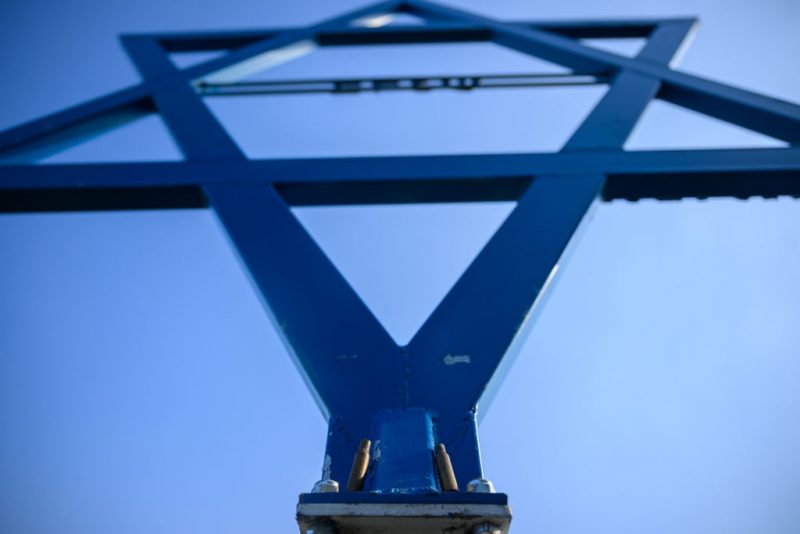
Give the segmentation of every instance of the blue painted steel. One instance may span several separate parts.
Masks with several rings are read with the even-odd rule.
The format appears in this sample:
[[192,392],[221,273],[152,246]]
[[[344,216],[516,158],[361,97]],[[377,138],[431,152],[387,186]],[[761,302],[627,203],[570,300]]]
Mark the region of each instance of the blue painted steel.
[[[422,1],[386,1],[309,27],[233,32],[127,35],[122,42],[145,80],[138,85],[0,133],[0,211],[28,211],[210,206],[219,217],[329,424],[324,475],[345,483],[359,439],[377,442],[367,490],[389,493],[381,498],[408,499],[396,491],[433,492],[437,488],[432,451],[434,437],[447,445],[460,487],[482,474],[477,424],[506,370],[573,236],[596,199],[800,195],[800,148],[627,152],[621,148],[650,101],[657,97],[795,144],[800,142],[800,107],[670,69],[669,63],[694,27],[694,19],[569,22],[500,22]],[[490,41],[585,72],[611,75],[610,89],[559,153],[290,160],[249,160],[194,92],[191,81],[256,56],[304,40],[321,46],[434,42]],[[520,203],[406,348],[397,346],[289,210],[289,205],[512,200]],[[164,163],[34,166],[23,164],[147,112],[159,112],[187,161]],[[634,59],[581,45],[577,37],[647,37],[647,44]],[[352,28],[349,22],[370,14],[405,11],[428,19],[423,27]],[[224,56],[179,71],[170,63],[168,52],[228,49]],[[432,499],[454,499],[442,493]],[[462,496],[478,501],[486,496]]]
[[[616,76],[609,90],[563,147],[563,151],[600,150],[617,150],[621,149],[650,101],[655,97],[661,86],[661,81],[630,70],[622,70]],[[678,21],[659,25],[650,36],[642,50],[637,55],[637,59],[667,64],[674,58],[686,38],[695,26],[695,21]]]
[[329,476],[339,481],[346,482],[358,440],[370,437],[370,423],[374,411],[402,407],[401,394],[402,361],[395,343],[293,215],[278,194],[270,186],[225,184],[208,186],[205,191],[256,285],[265,299],[275,324],[329,422],[327,451]]
[[[438,430],[440,439],[447,446],[459,485],[463,487],[470,480],[482,476],[477,442],[463,440],[473,434],[475,406],[491,402],[484,394],[513,342],[524,337],[532,309],[557,271],[558,262],[577,228],[602,188],[604,178],[599,175],[562,177],[537,177],[520,200],[516,208],[410,342],[407,348],[410,368],[409,404],[433,408],[439,415]],[[443,394],[444,384],[450,385]]]
[[161,188],[231,182],[257,184],[274,184],[291,204],[338,204],[374,202],[432,202],[470,200],[505,200],[518,198],[529,178],[538,175],[564,175],[598,173],[608,176],[603,198],[649,198],[664,199],[721,196],[740,196],[733,189],[748,193],[744,196],[800,195],[800,147],[783,148],[691,150],[687,151],[596,151],[588,150],[542,154],[505,154],[368,158],[322,158],[309,160],[205,161],[108,164],[30,165],[0,165],[0,191],[48,191],[56,203],[58,190],[141,188],[156,191]]
[[372,435],[374,439],[371,456],[372,460],[364,487],[364,491],[383,493],[433,494],[439,492],[440,488],[434,462],[434,450],[435,442],[433,416],[430,411],[423,408],[411,408],[400,410],[390,410],[378,412],[373,419]]

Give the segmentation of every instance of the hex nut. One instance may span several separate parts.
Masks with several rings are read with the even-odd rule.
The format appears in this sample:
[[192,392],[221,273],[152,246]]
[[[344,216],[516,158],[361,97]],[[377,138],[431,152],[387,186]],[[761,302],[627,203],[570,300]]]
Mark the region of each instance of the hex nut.
[[476,493],[494,493],[495,491],[494,487],[491,481],[487,479],[483,478],[478,478],[470,481],[467,485],[466,491]]
[[324,479],[316,482],[313,487],[311,493],[339,493],[339,485],[337,481],[330,479]]
[[472,533],[470,534],[501,534],[501,529],[494,525],[488,523],[484,523],[473,528]]

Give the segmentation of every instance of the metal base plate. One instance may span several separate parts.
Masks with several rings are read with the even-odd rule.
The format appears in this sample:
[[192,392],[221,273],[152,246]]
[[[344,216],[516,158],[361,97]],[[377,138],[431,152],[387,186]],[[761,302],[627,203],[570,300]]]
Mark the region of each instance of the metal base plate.
[[470,494],[444,494],[438,496],[382,495],[349,494],[327,495],[322,500],[320,494],[303,494],[297,508],[297,519],[301,534],[438,534],[444,532],[455,534],[471,534],[482,525],[492,525],[497,533],[507,534],[510,525],[511,511],[503,494],[493,494],[494,499],[470,499]]

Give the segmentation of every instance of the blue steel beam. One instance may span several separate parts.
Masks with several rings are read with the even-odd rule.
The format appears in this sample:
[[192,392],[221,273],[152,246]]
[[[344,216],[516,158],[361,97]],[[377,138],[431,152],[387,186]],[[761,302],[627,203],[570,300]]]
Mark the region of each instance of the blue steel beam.
[[394,342],[326,256],[293,215],[281,197],[268,185],[217,184],[205,188],[206,194],[265,302],[276,326],[330,424],[331,429],[327,452],[335,480],[345,481],[359,440],[369,435],[370,414],[375,410],[401,407],[401,358]]
[[700,22],[695,19],[686,19],[659,23],[647,40],[641,51],[635,56],[638,61],[651,61],[659,65],[671,65],[688,45]]
[[107,112],[92,115],[86,119],[68,126],[59,127],[55,126],[50,130],[44,130],[40,136],[32,136],[30,141],[18,144],[11,144],[11,148],[0,154],[0,164],[31,164],[87,141],[112,129],[123,126],[146,116],[156,110],[150,98],[134,100],[130,105],[118,106]]
[[587,38],[639,38],[648,37],[657,24],[667,21],[664,19],[655,20],[645,19],[637,19],[613,20],[609,19],[599,20],[585,20],[557,21],[531,21],[523,22],[517,21],[505,22],[511,26],[522,28],[534,28],[566,36],[574,39]]
[[478,25],[448,24],[440,24],[429,26],[395,27],[377,28],[356,28],[344,30],[338,29],[327,31],[319,32],[316,39],[318,44],[322,46],[347,46],[405,44],[411,43],[415,44],[453,42],[470,42],[489,41],[492,33],[485,27]]
[[372,158],[325,158],[302,160],[259,160],[250,163],[279,183],[325,183],[343,181],[401,181],[505,177],[518,177],[555,174],[585,174],[594,172],[611,175],[633,174],[642,176],[685,173],[689,174],[737,172],[800,172],[800,147],[794,148],[732,149],[695,150],[615,151],[611,152],[591,151],[561,153],[503,154],[435,156],[411,156]]
[[0,191],[0,213],[87,211],[136,210],[205,208],[209,205],[200,187],[194,186],[166,186],[160,184],[155,187],[148,187],[80,188],[61,188],[32,190],[28,189]]
[[471,422],[465,416],[474,410],[493,378],[498,379],[502,374],[501,366],[509,366],[529,324],[531,315],[556,272],[559,260],[587,212],[602,190],[604,178],[600,175],[537,176],[508,218],[422,326],[407,347],[410,366],[409,405],[426,407],[437,411],[440,417],[439,432],[449,451],[460,484],[481,475],[474,446],[463,446],[462,439],[470,445],[478,439],[473,432],[465,431],[464,425]]
[[[153,110],[149,95],[148,87],[143,83],[43,117],[0,132],[0,164],[30,161],[31,157],[39,158],[80,141],[114,126],[125,123]],[[128,110],[132,111],[130,117],[121,121],[117,119],[120,115],[125,116]]]
[[[201,188],[193,182],[198,176],[192,172],[177,180],[168,167],[144,167],[164,172],[166,180],[152,183],[158,174],[154,173],[127,175],[111,184],[109,178],[114,175],[113,167],[87,166],[100,180],[85,180],[80,187],[44,185],[40,182],[35,189],[29,182],[17,187],[0,188],[0,212],[17,212],[68,211],[204,207],[208,205]],[[609,201],[618,199],[635,200],[646,198],[661,200],[674,200],[688,198],[731,197],[739,198],[791,196],[800,198],[800,169],[778,170],[772,168],[764,170],[731,169],[717,172],[701,171],[658,172],[617,174],[609,176],[602,194],[603,200]],[[295,205],[341,205],[416,202],[449,202],[513,200],[525,178],[498,176],[491,181],[459,178],[418,181],[386,180],[377,187],[365,187],[363,182],[339,182],[328,184],[312,184],[282,192],[288,203]],[[244,181],[226,180],[216,177],[206,185],[227,181],[231,183],[264,183],[257,177],[249,176]],[[183,172],[193,167],[179,167]],[[66,169],[71,174],[78,169]]]
[[[361,203],[396,193],[400,202],[411,202],[416,197],[450,197],[456,200],[461,196],[473,194],[466,190],[443,194],[431,193],[429,183],[440,184],[464,182],[465,187],[475,185],[484,191],[487,199],[511,199],[519,188],[520,179],[536,175],[564,175],[596,172],[608,175],[610,184],[623,177],[633,187],[646,189],[651,180],[674,176],[678,193],[693,180],[703,176],[750,175],[752,196],[758,196],[761,187],[774,191],[780,183],[785,195],[796,195],[800,182],[800,148],[764,148],[760,149],[714,149],[710,150],[607,152],[591,151],[555,153],[385,157],[208,161],[31,165],[0,165],[0,190],[31,190],[91,187],[95,188],[136,187],[152,188],[232,182],[239,183],[274,183],[297,204],[319,204],[325,201],[325,194],[331,194],[333,204],[348,203],[342,195],[351,190],[353,200]],[[489,192],[487,182],[510,182],[514,185],[501,185],[497,193]],[[725,190],[711,191],[707,196],[726,196]],[[787,181],[775,182],[793,174],[798,184]],[[692,197],[691,191],[687,190],[682,196]],[[404,195],[400,187],[410,188]],[[363,190],[354,188],[363,183]]]
[[123,47],[139,73],[147,82],[152,82],[154,79],[166,76],[174,76],[178,70],[165,52],[165,50],[157,38],[148,36],[126,35],[119,37]]
[[675,71],[666,71],[670,74],[663,77],[663,84],[658,97],[672,103],[737,125],[793,144],[800,144],[800,106],[777,99]]

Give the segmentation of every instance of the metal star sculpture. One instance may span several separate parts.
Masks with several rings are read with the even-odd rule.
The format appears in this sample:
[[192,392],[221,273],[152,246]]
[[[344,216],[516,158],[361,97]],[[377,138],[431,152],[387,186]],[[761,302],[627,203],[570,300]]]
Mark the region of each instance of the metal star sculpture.
[[[582,22],[501,22],[423,1],[384,2],[309,27],[243,32],[125,35],[121,41],[144,79],[140,84],[0,133],[0,212],[208,207],[217,212],[329,423],[324,478],[346,482],[360,438],[409,440],[403,447],[432,451],[431,444],[411,443],[413,433],[426,425],[427,437],[446,446],[459,487],[483,477],[477,431],[478,410],[499,383],[570,240],[594,202],[617,199],[800,195],[800,106],[672,70],[669,65],[694,28],[695,19]],[[568,67],[576,76],[609,83],[608,91],[558,153],[311,159],[249,159],[204,105],[203,94],[282,91],[287,85],[237,83],[235,73],[290,56],[297,47],[456,42],[488,41]],[[290,206],[474,201],[518,200],[516,208],[406,347],[397,345],[290,211]],[[654,97],[787,142],[787,148],[625,152],[621,147]],[[153,111],[161,116],[186,159],[180,162],[34,165],[35,160]],[[393,461],[385,451],[383,474],[368,479],[363,489],[375,492],[435,493],[442,488],[428,457]],[[482,78],[332,81],[332,91],[396,89],[479,88]],[[578,38],[645,37],[646,45],[632,58],[584,46]],[[169,52],[227,50],[224,56],[180,70],[169,60]],[[426,19],[424,25],[371,27],[370,20],[403,12]],[[422,414],[420,420],[404,421],[410,432],[398,432],[381,413]]]

